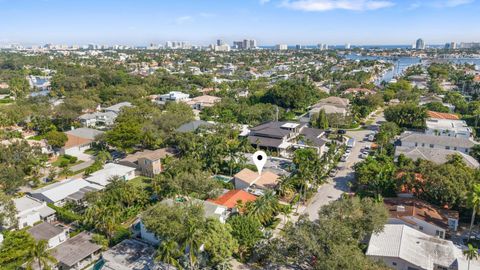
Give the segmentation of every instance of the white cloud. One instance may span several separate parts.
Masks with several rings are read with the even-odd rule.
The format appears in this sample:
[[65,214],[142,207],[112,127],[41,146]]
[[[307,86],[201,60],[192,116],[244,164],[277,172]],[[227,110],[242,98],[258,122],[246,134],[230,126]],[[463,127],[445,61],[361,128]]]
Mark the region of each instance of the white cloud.
[[189,22],[191,22],[195,19],[191,16],[190,16],[186,15],[188,16],[184,16],[178,17],[176,18],[175,21],[177,24],[183,24]]
[[448,7],[454,7],[467,4],[474,2],[474,0],[446,0],[448,1],[439,2],[439,6]]
[[380,9],[390,7],[395,5],[395,3],[389,0],[284,0],[281,6],[286,7],[291,9],[307,11],[326,11],[338,9],[359,11]]
[[468,4],[475,2],[475,0],[432,0],[434,1],[429,1],[417,2],[410,5],[410,9],[414,9],[422,7],[445,8],[450,8]]

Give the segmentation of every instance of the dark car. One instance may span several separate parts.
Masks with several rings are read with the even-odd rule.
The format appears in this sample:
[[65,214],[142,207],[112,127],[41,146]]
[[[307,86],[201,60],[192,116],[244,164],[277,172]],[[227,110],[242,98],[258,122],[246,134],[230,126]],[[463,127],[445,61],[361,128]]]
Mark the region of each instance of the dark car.
[[346,130],[340,129],[342,130],[338,130],[338,134],[339,134],[343,135],[346,134]]

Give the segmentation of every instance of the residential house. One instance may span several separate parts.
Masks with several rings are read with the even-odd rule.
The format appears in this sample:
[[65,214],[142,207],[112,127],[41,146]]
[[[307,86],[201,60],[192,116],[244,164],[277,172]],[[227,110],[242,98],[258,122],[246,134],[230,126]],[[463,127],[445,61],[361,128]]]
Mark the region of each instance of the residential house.
[[30,196],[42,201],[53,204],[59,206],[63,205],[66,201],[81,202],[84,198],[86,193],[103,189],[105,187],[90,183],[82,179],[65,179],[67,180],[60,181],[30,192]]
[[249,142],[254,146],[273,151],[277,151],[280,155],[286,157],[290,156],[290,149],[299,148],[309,147],[317,149],[318,154],[320,155],[324,154],[326,141],[321,139],[325,133],[321,130],[312,128],[307,128],[306,124],[302,124],[296,123],[271,121],[257,126],[250,129],[250,133],[248,137]]
[[172,91],[167,94],[164,94],[157,97],[156,100],[157,103],[163,104],[166,102],[185,102],[189,100],[190,99],[190,95],[177,91]]
[[135,178],[135,168],[134,168],[113,163],[108,163],[104,165],[104,168],[98,171],[94,172],[84,179],[93,184],[99,185],[105,187],[111,182],[112,178],[117,177],[125,181],[128,181]]
[[[405,225],[393,224],[386,224],[382,232],[376,233],[371,236],[366,254],[371,259],[382,262],[388,267],[398,270],[467,270],[468,266],[468,262],[461,249],[456,246],[453,242],[437,238],[421,232]],[[471,261],[470,269],[480,269],[480,263],[475,260]]]
[[79,270],[83,269],[94,262],[99,259],[102,247],[99,245],[93,242],[91,234],[86,232],[82,232],[77,235],[67,240],[61,244],[56,247],[53,252],[53,256],[57,261],[58,269],[63,270]]
[[413,198],[384,198],[384,204],[389,213],[389,217],[388,224],[402,224],[423,232],[423,233],[441,238],[445,238],[448,233],[456,231],[458,227],[459,219],[459,215],[458,211],[443,209],[437,207],[419,199]]
[[65,229],[47,222],[43,222],[37,225],[36,225],[29,229],[28,228],[28,233],[37,241],[45,240],[48,244],[49,249],[53,248],[59,245],[67,240],[67,233]]
[[427,111],[428,117],[432,119],[437,119],[454,120],[460,120],[459,116],[455,114],[451,113],[446,113],[431,111]]
[[348,114],[349,101],[348,99],[332,96],[321,100],[310,108],[309,115],[310,118],[314,115],[318,113],[322,110],[324,110],[326,114],[335,114],[333,113],[344,115],[344,116]]
[[235,189],[242,189],[257,195],[263,195],[265,190],[271,190],[275,188],[279,182],[279,176],[273,173],[268,171],[264,171],[260,174],[249,169],[245,168],[238,173],[234,175],[234,181]]
[[204,127],[206,128],[211,127],[214,125],[213,123],[201,120],[195,120],[188,123],[186,123],[177,128],[176,131],[182,133],[194,132],[200,128],[200,127]]
[[84,127],[107,126],[112,126],[120,113],[122,108],[127,107],[132,107],[133,105],[129,102],[122,102],[109,107],[105,108],[101,111],[94,112],[94,113],[83,114],[78,118],[80,122]]
[[236,209],[238,204],[242,204],[245,205],[246,203],[255,201],[257,198],[257,196],[251,194],[243,190],[239,189],[235,190],[231,190],[227,192],[215,199],[211,199],[207,200],[215,204],[224,206],[235,211],[239,210],[237,209]]
[[64,155],[66,154],[74,156],[78,156],[82,154],[86,150],[90,149],[92,143],[96,141],[96,137],[104,133],[95,129],[85,128],[79,128],[69,131],[65,132],[68,139],[64,147],[61,147],[60,154]]
[[353,94],[354,95],[361,94],[368,95],[375,94],[376,92],[376,91],[364,88],[350,88],[346,90],[342,93],[345,95]]
[[425,133],[431,135],[442,136],[455,137],[459,137],[469,139],[472,135],[472,130],[467,124],[464,120],[439,119],[434,118],[430,118],[426,120],[426,128]]
[[436,164],[443,164],[447,162],[449,157],[453,155],[460,155],[466,165],[474,169],[479,168],[480,166],[479,162],[476,159],[469,155],[459,151],[433,148],[425,147],[412,147],[396,146],[395,151],[395,156],[396,160],[400,155],[402,155],[415,161],[419,159],[427,160],[432,162]]
[[162,270],[167,269],[176,270],[176,268],[170,265],[160,262],[154,260],[156,252],[156,249],[145,243],[135,239],[126,239],[113,247],[102,253],[102,260],[99,262],[103,265],[101,269],[105,270]]
[[[208,201],[204,201],[196,199],[188,199],[184,202],[181,202],[170,199],[163,199],[160,203],[173,207],[176,205],[188,203],[198,205],[202,205],[204,210],[205,216],[207,218],[211,218],[219,220],[221,223],[225,223],[230,214],[229,209],[225,206],[217,204],[213,202]],[[156,235],[148,230],[140,219],[132,226],[134,233],[144,241],[153,245],[158,245],[160,242]]]
[[186,102],[186,103],[192,107],[192,109],[199,110],[203,110],[204,108],[213,107],[216,103],[221,101],[221,98],[219,97],[207,95],[203,95],[191,99]]
[[119,161],[120,166],[121,165],[132,167],[141,172],[142,175],[148,177],[152,177],[162,172],[162,162],[161,160],[169,156],[173,156],[175,152],[174,149],[168,148],[161,148],[163,149],[151,150],[146,150],[137,152],[129,155],[123,159]]
[[412,148],[419,147],[424,147],[438,149],[442,149],[459,151],[468,154],[471,148],[478,144],[472,140],[465,138],[458,137],[438,136],[420,133],[412,132],[404,132],[400,137],[399,141],[401,146]]
[[28,196],[24,196],[19,198],[13,199],[14,204],[17,212],[16,216],[18,229],[23,229],[24,227],[31,226],[41,221],[51,222],[55,220],[55,212],[52,208],[48,207],[46,202]]

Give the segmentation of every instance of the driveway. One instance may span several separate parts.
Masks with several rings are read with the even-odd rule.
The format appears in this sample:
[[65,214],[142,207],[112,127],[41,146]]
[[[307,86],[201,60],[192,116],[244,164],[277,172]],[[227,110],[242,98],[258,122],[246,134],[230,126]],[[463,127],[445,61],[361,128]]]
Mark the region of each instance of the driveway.
[[354,181],[354,165],[362,160],[359,157],[361,149],[372,142],[364,142],[363,139],[374,130],[378,130],[380,124],[385,121],[382,113],[377,116],[373,124],[367,128],[362,130],[350,131],[346,132],[348,137],[355,138],[356,143],[352,150],[352,151],[346,162],[341,162],[337,165],[342,169],[339,170],[334,178],[328,178],[327,183],[321,186],[305,208],[303,214],[308,214],[310,220],[314,220],[318,218],[318,212],[323,206],[328,204],[331,202],[339,199],[343,193],[350,191],[349,182]]

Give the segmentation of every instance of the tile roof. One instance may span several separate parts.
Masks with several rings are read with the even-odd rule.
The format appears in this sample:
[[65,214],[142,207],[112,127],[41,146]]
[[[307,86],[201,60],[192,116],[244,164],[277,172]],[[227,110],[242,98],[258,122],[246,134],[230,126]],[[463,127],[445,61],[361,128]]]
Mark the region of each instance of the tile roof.
[[325,105],[331,105],[337,107],[345,108],[348,107],[349,103],[349,101],[348,99],[332,96],[330,97],[328,97],[321,100],[319,102],[312,106],[312,108],[319,107],[321,107]]
[[122,161],[135,162],[139,160],[137,159],[144,158],[145,158],[153,161],[164,158],[168,156],[172,156],[175,154],[175,150],[171,148],[160,148],[162,149],[152,150],[154,151],[150,150],[139,151],[133,154],[128,155],[128,156],[121,160]]
[[257,197],[243,190],[230,190],[230,191],[215,199],[209,199],[209,201],[213,202],[213,203],[225,206],[229,208],[234,208],[240,200],[243,203],[252,202],[250,201],[255,201]]
[[251,185],[255,185],[262,188],[272,188],[276,186],[278,182],[279,176],[271,172],[267,171],[263,171],[261,175],[259,177],[259,174],[247,168],[245,168],[238,173],[234,175],[234,177],[242,181]]
[[[384,198],[384,205],[388,210],[391,218],[395,218],[402,219],[404,217],[414,217],[416,218],[440,227],[446,230],[449,229],[448,218],[457,219],[457,221],[459,217],[459,213],[457,211],[442,209],[426,202],[418,199],[412,198]],[[404,206],[404,211],[398,211],[397,206]]]
[[64,148],[67,149],[77,146],[85,145],[90,143],[94,141],[93,140],[86,138],[79,137],[74,135],[70,134],[67,133],[67,141],[65,144]]
[[421,159],[428,160],[437,164],[443,164],[447,162],[450,155],[454,155],[456,154],[461,156],[466,165],[472,168],[479,168],[480,166],[479,162],[471,156],[466,154],[459,151],[443,149],[423,147],[415,147],[415,148],[400,146],[395,147],[395,158],[402,154],[411,159],[416,160]]
[[444,113],[432,111],[428,111],[428,116],[431,118],[439,119],[454,120],[459,120],[460,118],[456,114],[448,113]]

